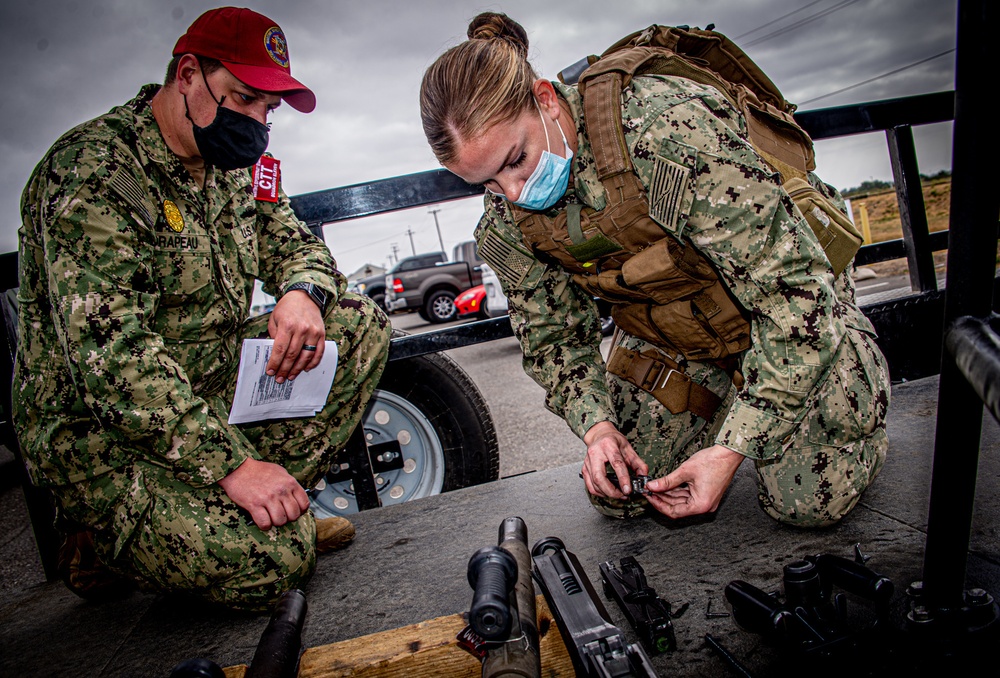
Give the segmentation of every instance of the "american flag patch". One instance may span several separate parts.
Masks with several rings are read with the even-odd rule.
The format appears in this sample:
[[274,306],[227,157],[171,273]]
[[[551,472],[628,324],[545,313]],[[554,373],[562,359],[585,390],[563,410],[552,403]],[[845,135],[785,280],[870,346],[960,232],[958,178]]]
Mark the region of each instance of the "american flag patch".
[[661,157],[656,157],[652,181],[649,192],[649,212],[651,217],[671,232],[675,232],[677,228],[677,219],[687,186],[690,171],[687,167]]
[[111,187],[145,222],[150,227],[154,227],[154,222],[145,201],[146,195],[132,174],[123,169],[119,168],[114,174],[109,182]]
[[515,286],[520,286],[534,263],[534,259],[525,252],[504,240],[493,229],[487,229],[484,237],[478,248],[479,255],[485,260],[501,279]]

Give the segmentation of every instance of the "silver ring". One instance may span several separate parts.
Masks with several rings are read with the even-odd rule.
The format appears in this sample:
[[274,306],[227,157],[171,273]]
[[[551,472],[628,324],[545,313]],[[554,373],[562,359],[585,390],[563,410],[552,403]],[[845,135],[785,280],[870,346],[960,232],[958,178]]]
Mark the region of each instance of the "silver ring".
[[303,345],[302,348],[303,351],[307,351],[314,352],[318,349],[316,345]]

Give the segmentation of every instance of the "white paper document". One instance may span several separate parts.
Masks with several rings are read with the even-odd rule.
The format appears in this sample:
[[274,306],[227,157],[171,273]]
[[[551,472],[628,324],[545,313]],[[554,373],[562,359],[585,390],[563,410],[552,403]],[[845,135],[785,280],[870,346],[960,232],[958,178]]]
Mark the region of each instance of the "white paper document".
[[228,422],[233,425],[270,419],[314,416],[325,404],[332,385],[338,359],[337,344],[332,341],[325,341],[325,349],[320,365],[307,372],[303,371],[293,380],[286,380],[279,384],[274,377],[266,375],[266,368],[273,346],[273,339],[247,339],[243,342],[236,390]]

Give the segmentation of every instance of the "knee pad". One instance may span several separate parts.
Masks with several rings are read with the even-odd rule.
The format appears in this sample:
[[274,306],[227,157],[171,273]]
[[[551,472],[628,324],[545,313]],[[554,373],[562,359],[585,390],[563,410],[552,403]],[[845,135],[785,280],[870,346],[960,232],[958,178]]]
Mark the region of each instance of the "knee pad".
[[649,505],[645,498],[640,497],[634,500],[621,500],[600,496],[593,495],[587,492],[588,498],[592,506],[599,512],[608,517],[620,519],[629,519],[644,516],[649,510]]

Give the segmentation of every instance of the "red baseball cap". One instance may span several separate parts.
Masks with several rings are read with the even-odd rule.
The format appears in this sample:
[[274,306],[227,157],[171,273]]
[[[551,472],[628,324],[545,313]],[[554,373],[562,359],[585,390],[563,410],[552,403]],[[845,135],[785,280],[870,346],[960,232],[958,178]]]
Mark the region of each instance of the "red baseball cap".
[[274,21],[247,8],[224,7],[206,11],[193,22],[184,35],[179,38],[173,50],[173,56],[191,54],[218,60],[237,78],[250,87],[265,92],[277,94],[292,107],[306,114],[314,110],[316,101],[312,91],[291,76],[289,54],[284,33]]

